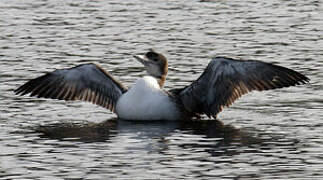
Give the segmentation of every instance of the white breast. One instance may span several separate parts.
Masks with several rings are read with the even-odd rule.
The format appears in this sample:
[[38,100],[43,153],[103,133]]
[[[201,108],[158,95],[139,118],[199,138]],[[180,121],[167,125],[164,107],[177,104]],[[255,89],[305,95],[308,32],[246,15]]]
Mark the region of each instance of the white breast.
[[161,90],[156,79],[150,76],[146,76],[136,81],[136,84],[129,89],[125,94],[120,97],[117,103],[116,108],[116,112],[119,118],[123,119],[132,120],[176,120],[180,118],[180,112],[173,101],[171,101],[170,97]]

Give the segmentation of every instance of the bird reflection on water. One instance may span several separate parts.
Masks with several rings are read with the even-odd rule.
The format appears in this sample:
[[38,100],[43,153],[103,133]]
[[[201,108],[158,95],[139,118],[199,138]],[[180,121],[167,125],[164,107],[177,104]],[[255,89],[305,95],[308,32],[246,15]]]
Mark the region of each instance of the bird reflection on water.
[[103,142],[107,140],[112,136],[115,136],[117,133],[116,128],[117,130],[117,121],[114,119],[109,120],[99,123],[58,123],[46,125],[41,125],[32,129],[36,132],[40,133],[40,137],[43,138],[55,139],[65,141],[70,141],[93,142]]
[[218,120],[198,120],[171,122],[165,121],[150,122],[150,123],[138,121],[127,121],[116,119],[110,119],[100,123],[81,123],[83,124],[63,123],[51,124],[43,126],[34,127],[33,131],[39,133],[41,138],[58,140],[61,141],[78,141],[87,143],[102,142],[109,143],[111,139],[116,138],[125,134],[130,133],[132,138],[143,139],[149,141],[149,139],[153,139],[160,143],[158,146],[162,146],[166,147],[172,143],[176,143],[181,148],[185,149],[189,148],[208,149],[213,155],[236,154],[240,147],[244,147],[261,146],[269,141],[275,141],[280,138],[279,135],[268,135],[260,135],[259,130],[253,129],[240,129],[230,125],[226,125]]

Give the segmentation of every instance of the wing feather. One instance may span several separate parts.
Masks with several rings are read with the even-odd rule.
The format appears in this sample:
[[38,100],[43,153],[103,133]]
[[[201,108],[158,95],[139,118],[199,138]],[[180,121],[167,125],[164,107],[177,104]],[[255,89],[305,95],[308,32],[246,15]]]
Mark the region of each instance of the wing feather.
[[29,81],[15,90],[15,94],[25,95],[29,93],[31,97],[32,96],[56,99],[69,101],[70,100],[78,100],[87,101],[96,104],[114,111],[115,105],[118,99],[121,95],[127,91],[126,87],[116,80],[108,73],[98,66],[94,64],[83,64],[85,65],[80,65],[73,68],[57,70],[54,71]]
[[290,69],[276,65],[259,61],[252,61],[254,60],[244,61],[221,57],[217,57],[212,60],[199,78],[190,85],[180,90],[176,89],[169,91],[175,93],[182,102],[186,110],[193,113],[206,114],[207,116],[216,118],[216,116],[225,106],[229,106],[238,98],[247,93],[254,90],[260,91],[286,87],[303,84],[309,82],[308,78],[300,73]]

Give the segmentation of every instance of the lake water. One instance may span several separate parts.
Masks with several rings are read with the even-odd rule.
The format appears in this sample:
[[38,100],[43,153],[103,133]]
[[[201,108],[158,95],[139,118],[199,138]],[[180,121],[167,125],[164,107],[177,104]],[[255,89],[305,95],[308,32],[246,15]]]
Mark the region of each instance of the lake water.
[[[31,0],[27,1],[11,0],[0,0],[0,179],[181,179],[323,179],[323,173],[323,33],[323,4],[322,0],[266,1],[212,1],[175,0],[171,1],[131,1]],[[78,102],[70,102],[15,96],[13,90],[27,81],[55,69],[71,67],[79,64],[93,62],[97,63],[129,87],[134,80],[145,74],[143,67],[131,55],[143,53],[150,47],[166,54],[169,60],[170,68],[166,88],[187,86],[200,75],[213,56],[226,56],[243,59],[256,59],[288,67],[303,73],[312,80],[309,84],[288,88],[263,92],[254,92],[244,96],[220,114],[218,120],[208,120],[189,122],[130,122],[117,120],[115,115],[105,109],[88,103]]]

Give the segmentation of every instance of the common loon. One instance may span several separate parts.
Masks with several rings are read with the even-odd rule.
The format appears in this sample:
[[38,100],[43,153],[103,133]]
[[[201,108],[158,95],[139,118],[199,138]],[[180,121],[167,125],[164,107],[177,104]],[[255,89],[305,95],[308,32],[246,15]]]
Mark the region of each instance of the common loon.
[[183,88],[179,88],[166,91],[163,88],[168,70],[168,62],[165,56],[151,49],[143,55],[136,55],[133,57],[146,67],[148,75],[138,79],[132,87],[128,88],[115,79],[107,72],[97,65],[91,63],[79,65],[73,68],[56,70],[29,81],[15,90],[16,94],[24,95],[29,93],[33,96],[64,100],[77,100],[88,101],[106,108],[117,114],[118,118],[129,120],[174,120],[198,118],[205,114],[210,118],[216,118],[218,113],[222,111],[223,107],[230,106],[233,102],[244,94],[254,90],[260,91],[286,87],[302,84],[309,82],[309,78],[293,70],[273,64],[252,60],[243,61],[225,57],[217,57],[212,59],[200,77],[191,84]]

